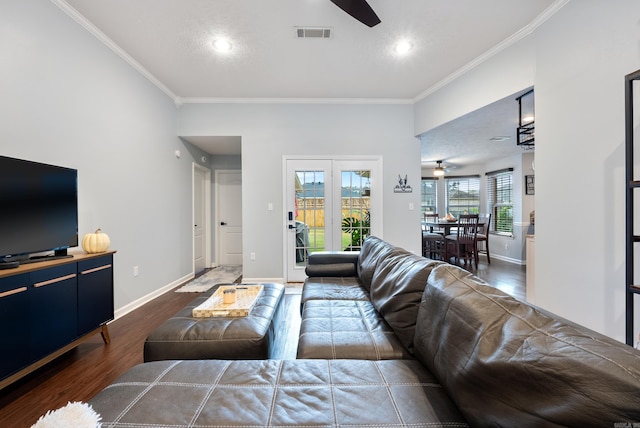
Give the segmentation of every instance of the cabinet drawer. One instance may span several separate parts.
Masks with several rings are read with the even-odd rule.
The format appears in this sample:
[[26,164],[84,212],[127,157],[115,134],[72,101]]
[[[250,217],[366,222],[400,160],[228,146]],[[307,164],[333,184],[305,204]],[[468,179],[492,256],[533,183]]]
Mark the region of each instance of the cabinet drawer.
[[0,298],[14,294],[18,292],[25,292],[30,283],[28,274],[21,274],[0,279]]
[[33,272],[30,273],[30,281],[36,289],[37,288],[63,281],[75,277],[77,273],[77,264],[69,264],[45,269]]
[[78,263],[78,273],[81,275],[85,275],[101,269],[112,267],[113,259],[113,255],[107,255],[99,257],[82,261]]

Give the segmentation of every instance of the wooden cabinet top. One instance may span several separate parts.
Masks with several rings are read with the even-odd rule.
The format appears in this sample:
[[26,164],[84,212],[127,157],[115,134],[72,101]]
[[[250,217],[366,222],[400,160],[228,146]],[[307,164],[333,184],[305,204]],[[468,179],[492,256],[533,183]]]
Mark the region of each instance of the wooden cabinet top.
[[71,263],[76,263],[85,260],[87,260],[115,253],[115,250],[91,254],[83,252],[68,252],[72,257],[54,260],[46,260],[38,262],[23,264],[16,268],[0,270],[0,278],[2,278],[48,268]]

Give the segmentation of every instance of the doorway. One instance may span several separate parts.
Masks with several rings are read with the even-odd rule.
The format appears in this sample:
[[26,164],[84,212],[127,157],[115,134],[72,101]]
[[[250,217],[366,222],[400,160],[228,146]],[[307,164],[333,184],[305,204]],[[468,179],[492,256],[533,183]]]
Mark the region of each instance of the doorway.
[[217,253],[218,264],[223,265],[242,265],[242,175],[240,170],[216,170],[215,174],[216,190],[216,231]]
[[339,250],[358,251],[366,237],[373,234],[381,237],[382,227],[382,193],[380,185],[382,174],[381,159],[342,159],[338,158],[320,159],[285,159],[285,229],[285,266],[286,282],[304,282],[308,255],[314,252]]
[[193,194],[192,199],[193,225],[193,270],[195,274],[202,272],[211,265],[211,248],[210,225],[211,221],[210,198],[210,193],[211,171],[193,162],[192,177],[192,184]]

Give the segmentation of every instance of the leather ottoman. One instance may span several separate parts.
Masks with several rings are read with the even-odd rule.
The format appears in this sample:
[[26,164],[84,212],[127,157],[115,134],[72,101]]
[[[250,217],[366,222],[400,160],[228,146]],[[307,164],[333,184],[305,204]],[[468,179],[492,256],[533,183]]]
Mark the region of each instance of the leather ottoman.
[[276,327],[281,315],[280,304],[284,294],[283,284],[263,283],[263,290],[248,316],[240,317],[212,317],[198,318],[192,316],[192,310],[207,300],[217,290],[217,286],[195,299],[183,309],[152,332],[147,338],[144,345],[144,361],[212,359],[268,359],[272,356]]

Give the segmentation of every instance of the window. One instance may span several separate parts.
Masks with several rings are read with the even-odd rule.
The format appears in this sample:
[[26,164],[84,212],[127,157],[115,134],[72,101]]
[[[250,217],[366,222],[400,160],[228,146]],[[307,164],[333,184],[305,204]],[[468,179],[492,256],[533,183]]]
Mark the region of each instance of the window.
[[490,172],[486,173],[487,179],[487,210],[492,213],[492,217],[490,231],[498,234],[513,235],[513,168],[503,170]]
[[463,176],[459,177],[447,177],[445,180],[447,213],[450,213],[457,218],[460,214],[478,214],[480,210],[480,201],[479,192],[480,180],[479,176]]
[[421,181],[421,209],[422,217],[427,214],[437,213],[437,188],[438,178],[433,178],[423,177]]

